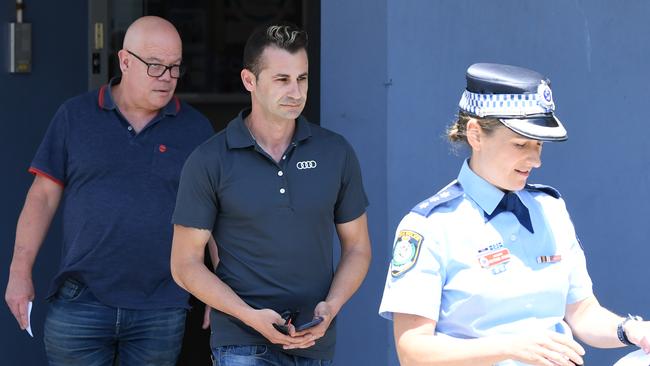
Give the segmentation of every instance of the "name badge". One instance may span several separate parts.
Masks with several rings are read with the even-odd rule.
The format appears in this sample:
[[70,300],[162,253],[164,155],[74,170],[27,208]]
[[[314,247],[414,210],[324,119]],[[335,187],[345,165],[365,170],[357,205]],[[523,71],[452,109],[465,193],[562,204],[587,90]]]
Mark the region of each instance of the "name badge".
[[487,253],[479,256],[478,261],[481,267],[485,269],[489,269],[494,274],[502,273],[507,269],[506,266],[511,259],[510,252],[507,248],[503,248],[498,250]]

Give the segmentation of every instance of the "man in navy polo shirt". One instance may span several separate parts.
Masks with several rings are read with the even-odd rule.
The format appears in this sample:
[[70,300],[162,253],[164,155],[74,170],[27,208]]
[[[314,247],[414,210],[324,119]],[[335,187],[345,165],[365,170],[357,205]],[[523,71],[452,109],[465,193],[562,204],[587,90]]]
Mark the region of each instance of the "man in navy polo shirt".
[[[177,283],[215,309],[211,317],[213,355],[218,365],[326,365],[331,363],[335,342],[334,320],[343,305],[359,287],[368,269],[371,254],[366,215],[367,200],[363,189],[359,164],[352,148],[342,136],[310,123],[300,116],[306,101],[308,83],[307,34],[289,25],[274,25],[258,29],[249,37],[244,50],[244,68],[241,72],[242,83],[251,94],[252,108],[242,112],[222,131],[196,149],[184,166],[173,218],[172,273]],[[213,275],[203,264],[203,253],[211,232],[217,242],[220,261]],[[333,266],[333,236],[335,228],[341,243],[341,260],[335,272]],[[316,318],[323,322],[298,332],[297,327]],[[298,315],[288,323],[291,312]],[[280,332],[284,325],[288,335]]]
[[171,219],[182,164],[194,148],[212,135],[212,128],[205,117],[173,96],[177,81],[182,73],[182,47],[180,37],[172,24],[158,17],[144,17],[135,21],[127,30],[122,49],[118,54],[122,77],[114,79],[101,89],[67,100],[56,113],[29,169],[35,176],[18,222],[15,247],[6,294],[7,303],[23,330],[28,326],[27,308],[34,295],[31,273],[35,258],[59,204],[63,203],[63,247],[61,263],[48,295],[51,302],[45,324],[44,336],[48,359],[51,365],[112,365],[117,356],[121,365],[174,365],[181,347],[189,295],[173,282],[169,268],[172,233]]

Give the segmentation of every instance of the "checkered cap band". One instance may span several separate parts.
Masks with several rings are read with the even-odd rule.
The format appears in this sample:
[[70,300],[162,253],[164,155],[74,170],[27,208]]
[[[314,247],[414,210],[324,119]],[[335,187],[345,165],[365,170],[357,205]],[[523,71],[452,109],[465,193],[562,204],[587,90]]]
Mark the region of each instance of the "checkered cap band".
[[465,90],[459,103],[460,110],[479,117],[493,116],[506,117],[523,117],[535,115],[552,113],[555,108],[549,87],[541,89],[538,93],[516,94],[481,94],[475,93]]

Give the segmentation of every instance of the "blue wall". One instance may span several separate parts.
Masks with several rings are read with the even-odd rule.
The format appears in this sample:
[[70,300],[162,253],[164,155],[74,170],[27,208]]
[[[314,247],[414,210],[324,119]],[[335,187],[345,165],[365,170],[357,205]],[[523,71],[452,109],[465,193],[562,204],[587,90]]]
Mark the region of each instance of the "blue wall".
[[[649,25],[650,3],[642,0],[540,1],[503,0],[499,1],[359,0],[354,2],[324,1],[322,23],[322,125],[339,131],[351,140],[359,155],[371,201],[369,212],[375,256],[372,270],[356,303],[364,304],[349,317],[362,320],[351,335],[342,334],[341,339],[350,339],[371,333],[371,339],[355,346],[358,353],[371,357],[386,353],[385,348],[393,339],[384,321],[367,318],[376,314],[395,228],[400,219],[414,204],[434,193],[456,176],[465,152],[455,156],[442,136],[446,127],[453,119],[464,84],[464,71],[473,62],[496,62],[527,66],[548,75],[552,80],[558,115],[569,130],[569,142],[544,145],[543,168],[534,173],[530,181],[554,185],[563,193],[585,250],[595,292],[602,304],[621,315],[630,312],[650,316],[650,297],[646,286],[650,207],[649,145],[646,136],[650,129],[644,109],[650,96],[650,78],[646,67],[650,58]],[[609,365],[628,350],[597,350],[589,348],[586,364]],[[339,345],[341,365],[355,364],[347,361],[351,346],[344,342]],[[389,349],[389,359],[365,364],[397,364]],[[385,94],[382,84],[387,81],[390,85]]]
[[387,60],[386,27],[387,7],[385,2],[371,1],[325,0],[321,4],[321,125],[344,134],[357,151],[370,204],[369,223],[374,252],[371,267],[367,278],[358,292],[343,309],[337,323],[337,351],[335,365],[386,365],[387,356],[392,351],[388,342],[389,324],[378,317],[375,312],[381,296],[379,288],[384,286],[386,254],[383,250],[386,244],[385,239],[389,234],[387,218],[386,190],[387,93]]
[[[33,177],[26,171],[51,118],[60,104],[68,98],[86,90],[87,6],[85,0],[70,0],[63,3],[46,1],[27,1],[24,21],[32,23],[33,66],[31,74],[15,75],[8,73],[8,23],[15,20],[15,2],[5,1],[0,6],[0,111],[2,115],[0,119],[0,164],[3,170],[2,188],[0,192],[0,284],[4,294],[13,247],[16,221]],[[45,312],[47,307],[43,297],[58,264],[61,230],[58,218],[53,224],[49,237],[44,244],[35,264],[34,279],[36,294],[32,319],[35,338],[31,339],[26,332],[20,332],[16,322],[4,303],[0,311],[0,352],[2,365],[41,365],[46,364],[42,339]]]

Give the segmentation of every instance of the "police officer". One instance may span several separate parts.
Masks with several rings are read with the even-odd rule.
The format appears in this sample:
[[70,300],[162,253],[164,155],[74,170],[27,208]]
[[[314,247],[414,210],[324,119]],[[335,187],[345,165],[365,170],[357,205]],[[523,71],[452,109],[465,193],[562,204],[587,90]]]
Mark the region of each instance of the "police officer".
[[541,165],[541,152],[544,141],[566,141],[568,132],[554,114],[555,107],[549,80],[537,72],[514,66],[482,63],[470,66],[466,73],[467,85],[459,104],[459,117],[448,131],[449,141],[468,143],[472,156],[464,162],[456,179],[438,193],[415,206],[402,220],[397,230],[391,263],[379,312],[381,316],[393,320],[396,347],[402,365],[570,365],[583,363],[584,349],[572,338],[573,334],[593,347],[611,348],[634,343],[650,353],[650,325],[636,317],[622,318],[601,307],[594,295],[584,256],[560,193],[552,187],[526,184],[531,171]]

